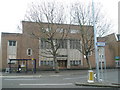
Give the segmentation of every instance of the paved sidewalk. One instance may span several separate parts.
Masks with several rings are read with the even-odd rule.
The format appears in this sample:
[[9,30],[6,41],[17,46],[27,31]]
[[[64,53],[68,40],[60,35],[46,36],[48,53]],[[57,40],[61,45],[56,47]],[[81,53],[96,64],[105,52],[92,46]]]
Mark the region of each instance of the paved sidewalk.
[[118,84],[114,84],[106,82],[101,82],[97,83],[99,82],[91,83],[82,83],[76,82],[75,85],[78,86],[85,86],[98,87],[107,87],[116,88],[120,88],[120,85]]
[[[8,73],[2,72],[2,74],[0,74],[0,75],[5,76],[34,76],[47,75],[87,75],[88,74],[88,70],[62,70],[58,73],[55,73],[55,71],[38,71],[35,73],[30,72],[32,71],[28,71],[26,74],[25,72],[17,73],[16,72]],[[1,72],[0,71],[0,73],[1,73]]]

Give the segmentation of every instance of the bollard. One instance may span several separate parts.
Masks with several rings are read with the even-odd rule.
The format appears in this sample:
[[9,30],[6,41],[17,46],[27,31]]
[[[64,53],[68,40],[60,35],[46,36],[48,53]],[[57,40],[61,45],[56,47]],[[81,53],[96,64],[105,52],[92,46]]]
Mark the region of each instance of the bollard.
[[94,83],[94,74],[93,70],[89,70],[88,73],[88,83]]

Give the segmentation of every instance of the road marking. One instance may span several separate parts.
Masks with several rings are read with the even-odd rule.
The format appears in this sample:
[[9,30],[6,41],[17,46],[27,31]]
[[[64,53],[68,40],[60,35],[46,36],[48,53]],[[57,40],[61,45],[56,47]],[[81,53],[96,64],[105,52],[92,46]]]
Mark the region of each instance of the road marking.
[[11,80],[9,81],[15,80],[13,81],[18,80],[20,81],[21,80],[23,81],[24,80],[38,80],[40,79],[3,79],[6,80]]
[[33,76],[35,75],[31,76],[0,76],[0,77],[11,78],[15,78],[19,77],[17,78],[22,77],[26,77],[24,78],[29,77],[29,78],[32,77],[41,77],[43,75]]
[[49,75],[52,76],[64,76],[62,75]]
[[25,86],[32,86],[30,85],[37,86],[38,85],[43,86],[47,86],[60,85],[73,85],[73,83],[60,83],[62,84],[58,83],[60,84],[20,84],[18,85]]
[[69,78],[65,78],[62,80],[71,79],[78,79],[83,78],[87,78],[87,76],[83,76],[85,77],[81,77]]

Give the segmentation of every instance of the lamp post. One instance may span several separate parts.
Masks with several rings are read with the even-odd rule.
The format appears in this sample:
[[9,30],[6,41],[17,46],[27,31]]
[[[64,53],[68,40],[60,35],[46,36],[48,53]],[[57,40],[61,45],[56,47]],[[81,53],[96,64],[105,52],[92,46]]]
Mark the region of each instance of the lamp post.
[[94,34],[94,43],[95,51],[95,55],[96,67],[96,79],[98,83],[99,81],[99,66],[98,55],[98,51],[96,50],[98,50],[97,46],[97,42],[96,31],[95,21],[94,10],[94,1],[92,0],[92,10],[93,22]]

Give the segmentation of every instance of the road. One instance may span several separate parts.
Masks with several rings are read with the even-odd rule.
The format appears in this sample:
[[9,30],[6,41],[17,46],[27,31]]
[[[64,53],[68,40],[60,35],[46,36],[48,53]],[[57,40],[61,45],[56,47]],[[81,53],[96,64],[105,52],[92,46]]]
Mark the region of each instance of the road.
[[[87,71],[83,71],[86,73],[82,73],[82,74],[78,72],[83,72],[79,70],[77,71],[76,72],[71,74],[72,71],[63,72],[61,71],[63,73],[56,73],[58,74],[52,73],[47,74],[47,73],[35,75],[28,75],[30,76],[24,75],[8,76],[1,76],[2,78],[2,88],[87,88],[89,87],[81,86],[77,86],[76,87],[75,82],[80,82],[82,83],[87,82],[88,74],[87,76]],[[118,81],[118,70],[111,69],[113,70],[107,70],[106,76],[105,79],[106,82],[117,83]]]

